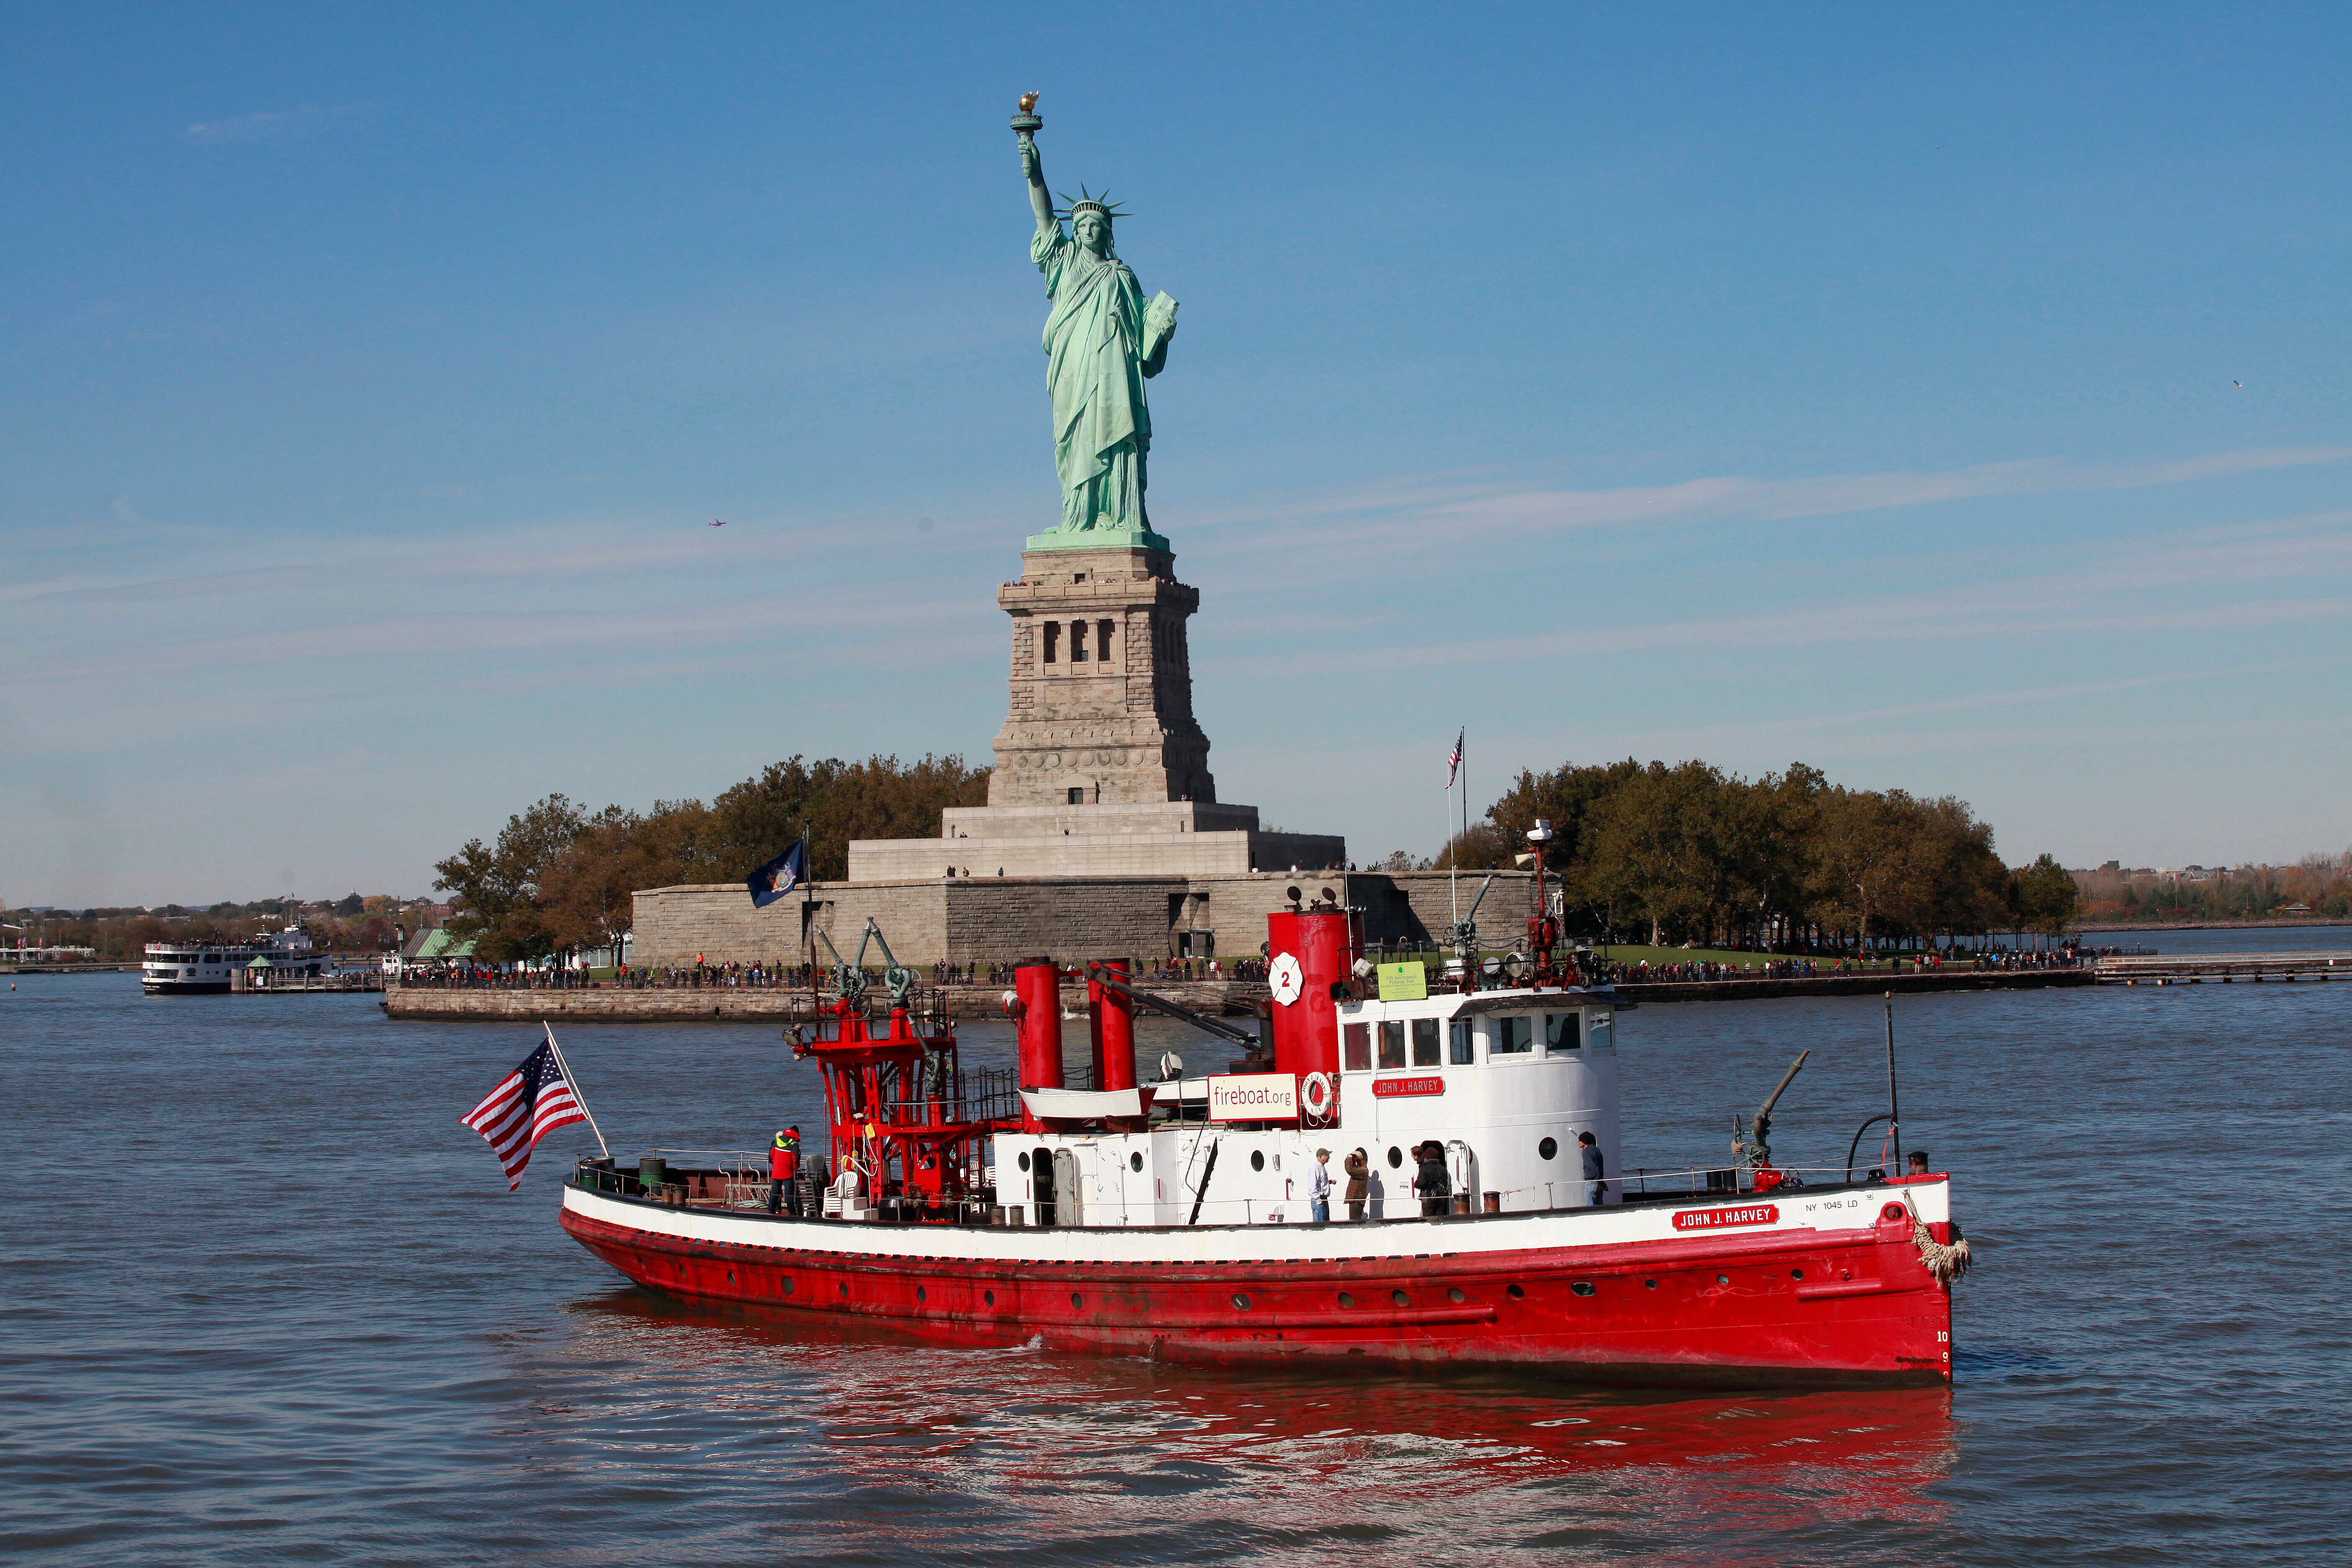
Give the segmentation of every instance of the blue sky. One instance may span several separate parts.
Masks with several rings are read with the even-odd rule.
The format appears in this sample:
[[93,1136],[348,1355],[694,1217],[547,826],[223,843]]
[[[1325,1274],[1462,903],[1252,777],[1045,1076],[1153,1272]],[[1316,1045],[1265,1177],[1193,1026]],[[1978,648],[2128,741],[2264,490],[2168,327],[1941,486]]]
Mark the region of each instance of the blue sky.
[[551,789],[595,804],[709,795],[784,754],[986,753],[1003,710],[1005,624],[992,593],[1057,511],[1012,99],[1039,88],[1047,177],[1123,197],[1120,253],[1184,312],[1154,404],[1153,514],[1202,597],[1195,691],[1222,795],[1372,857],[1439,840],[1444,754],[1462,723],[1481,801],[1523,766],[1696,755],[1748,774],[1806,759],[1842,781],[1967,798],[2011,858],[2159,864],[2286,858],[2352,843],[2351,126],[2341,110],[2352,15],[2340,8],[1409,8],[131,7],[9,5],[0,19],[0,900],[65,904],[426,889],[432,861]]

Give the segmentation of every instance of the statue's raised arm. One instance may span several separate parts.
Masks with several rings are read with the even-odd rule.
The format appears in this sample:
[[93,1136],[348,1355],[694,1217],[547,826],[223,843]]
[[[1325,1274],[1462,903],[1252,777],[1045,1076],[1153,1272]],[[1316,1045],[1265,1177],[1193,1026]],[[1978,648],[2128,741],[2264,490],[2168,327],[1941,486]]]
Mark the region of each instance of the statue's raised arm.
[[1023,121],[1037,121],[1034,110],[1036,94],[1033,92],[1023,96],[1020,101],[1020,114],[1016,118],[1018,150],[1033,210],[1041,229],[1056,224],[1052,199],[1043,177],[1041,157],[1034,139],[1035,125],[1022,125]]

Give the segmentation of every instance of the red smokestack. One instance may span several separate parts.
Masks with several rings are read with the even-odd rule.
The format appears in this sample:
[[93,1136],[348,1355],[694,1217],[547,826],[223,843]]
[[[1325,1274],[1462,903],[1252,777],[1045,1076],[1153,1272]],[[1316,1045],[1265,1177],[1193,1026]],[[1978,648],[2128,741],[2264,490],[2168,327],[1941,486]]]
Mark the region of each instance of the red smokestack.
[[[1023,1089],[1058,1089],[1064,1086],[1058,967],[1049,956],[1028,960],[1015,967],[1014,984],[1017,998],[1020,1084]],[[1028,1131],[1041,1130],[1024,1112],[1024,1121]]]
[[[1322,912],[1283,911],[1268,914],[1270,977],[1276,987],[1271,1027],[1276,1072],[1294,1074],[1339,1071],[1340,1059],[1333,984],[1349,980],[1362,950],[1361,915],[1355,910]],[[1290,984],[1286,957],[1297,966],[1297,990],[1292,1001],[1284,1001]]]
[[[1094,1012],[1095,1082],[1097,1089],[1108,1091],[1134,1088],[1137,1081],[1133,1033],[1133,1004],[1130,998],[1110,986],[1092,984]],[[1096,967],[1116,973],[1123,981],[1128,975],[1128,964],[1125,959],[1100,960]]]

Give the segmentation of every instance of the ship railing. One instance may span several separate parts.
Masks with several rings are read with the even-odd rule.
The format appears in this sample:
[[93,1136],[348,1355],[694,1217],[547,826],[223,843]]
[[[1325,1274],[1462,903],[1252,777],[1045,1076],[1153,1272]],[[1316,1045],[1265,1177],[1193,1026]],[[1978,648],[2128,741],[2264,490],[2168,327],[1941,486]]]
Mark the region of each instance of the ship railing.
[[[1730,1167],[1665,1171],[1637,1170],[1609,1181],[1611,1207],[1626,1203],[1747,1198],[1770,1201],[1800,1192],[1873,1184],[1847,1181],[1843,1167],[1774,1166],[1783,1184],[1759,1192],[1736,1179],[1748,1173]],[[1503,1189],[1486,1189],[1449,1194],[1443,1214],[1424,1214],[1424,1199],[1402,1184],[1364,1199],[1367,1219],[1384,1222],[1458,1217],[1482,1213],[1566,1210],[1584,1207],[1585,1182],[1557,1180]],[[1308,1223],[1312,1205],[1302,1193],[1289,1197],[1206,1198],[1193,1219],[1192,1196],[1129,1205],[1124,1212],[1133,1215],[1158,1213],[1161,1217],[1134,1223],[1213,1226]],[[1030,1196],[1032,1176],[1024,1173],[998,1188],[997,1205],[1004,1210],[1005,1223],[1018,1225],[1061,1224],[1059,1202]],[[1333,1223],[1346,1223],[1348,1211],[1341,1184],[1335,1180],[1331,1202]],[[1082,1206],[1076,1224],[1083,1227],[1103,1225]],[[1115,1215],[1123,1211],[1108,1205],[1106,1212]]]
[[[1738,1164],[1661,1171],[1641,1166],[1611,1179],[1612,1194],[1627,1202],[1642,1199],[1717,1198],[1742,1194],[1759,1195],[1753,1180],[1754,1173]],[[1795,1189],[1858,1184],[1843,1166],[1775,1165],[1769,1168],[1782,1179],[1779,1184],[1762,1189],[1762,1195]],[[1580,1182],[1554,1183],[1564,1190],[1583,1185]]]
[[[668,1168],[680,1171],[716,1172],[719,1201],[729,1209],[765,1209],[771,1177],[766,1151],[667,1149],[642,1150],[641,1157],[660,1157]],[[616,1174],[635,1177],[638,1167],[620,1166]]]

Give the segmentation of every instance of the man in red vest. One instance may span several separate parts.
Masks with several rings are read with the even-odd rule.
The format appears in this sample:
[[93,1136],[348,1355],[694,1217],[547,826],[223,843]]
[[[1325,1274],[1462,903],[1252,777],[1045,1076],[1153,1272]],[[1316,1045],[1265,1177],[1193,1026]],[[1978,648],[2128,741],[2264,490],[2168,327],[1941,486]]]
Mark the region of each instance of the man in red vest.
[[798,1163],[799,1132],[796,1125],[778,1131],[774,1136],[770,1152],[772,1183],[767,1206],[771,1215],[778,1213],[785,1188],[797,1175]]

